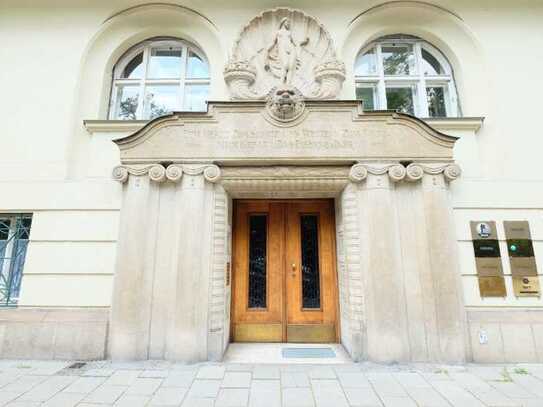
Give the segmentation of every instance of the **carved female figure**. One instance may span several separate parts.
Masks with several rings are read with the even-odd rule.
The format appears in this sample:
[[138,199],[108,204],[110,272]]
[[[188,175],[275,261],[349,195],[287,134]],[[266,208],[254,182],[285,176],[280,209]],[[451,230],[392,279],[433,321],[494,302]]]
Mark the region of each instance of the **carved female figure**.
[[267,51],[267,59],[265,68],[281,80],[282,83],[287,85],[291,84],[294,73],[300,63],[299,59],[301,48],[309,43],[308,37],[300,43],[296,43],[292,36],[291,27],[289,18],[285,17],[281,20],[278,29],[273,36],[273,40]]

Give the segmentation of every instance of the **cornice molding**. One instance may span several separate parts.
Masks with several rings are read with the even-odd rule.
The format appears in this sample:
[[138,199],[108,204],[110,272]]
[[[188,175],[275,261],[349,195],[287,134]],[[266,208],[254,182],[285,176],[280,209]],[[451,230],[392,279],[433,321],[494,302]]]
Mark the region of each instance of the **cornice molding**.
[[[118,133],[124,135],[133,133],[141,129],[151,121],[145,120],[84,120],[83,124],[88,133],[92,135],[96,133]],[[432,128],[441,132],[454,131],[456,130],[478,132],[484,123],[484,117],[460,117],[456,118],[422,118],[423,121]]]
[[149,121],[147,120],[84,120],[83,124],[89,134],[90,133],[92,135],[96,133],[131,133],[135,132],[145,126]]
[[466,131],[470,131],[476,133],[479,131],[483,124],[485,119],[484,117],[451,117],[447,118],[422,118],[423,121],[433,128],[439,131],[444,132],[458,130]]

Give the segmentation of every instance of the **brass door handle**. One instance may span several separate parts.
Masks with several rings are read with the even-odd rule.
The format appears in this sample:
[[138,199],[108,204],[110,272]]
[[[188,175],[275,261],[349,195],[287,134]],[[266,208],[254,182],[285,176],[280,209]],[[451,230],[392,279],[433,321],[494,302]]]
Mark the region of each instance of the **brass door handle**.
[[294,277],[296,276],[296,265],[297,264],[293,263],[291,265],[291,276]]

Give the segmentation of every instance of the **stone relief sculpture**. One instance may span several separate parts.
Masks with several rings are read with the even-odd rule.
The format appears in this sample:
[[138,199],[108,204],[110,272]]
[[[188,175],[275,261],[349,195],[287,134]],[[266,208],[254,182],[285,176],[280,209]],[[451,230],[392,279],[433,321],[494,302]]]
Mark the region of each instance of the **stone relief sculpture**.
[[229,87],[232,99],[263,99],[268,95],[274,95],[273,89],[297,90],[304,98],[331,99],[337,97],[345,78],[344,64],[337,59],[331,37],[324,27],[311,17],[298,10],[280,8],[266,11],[252,20],[242,30],[234,46],[233,53],[224,71],[224,78]]
[[275,34],[272,45],[267,49],[267,61],[265,64],[265,69],[271,72],[273,76],[279,79],[282,85],[290,85],[295,72],[301,65],[300,55],[302,51],[302,47],[306,46],[310,42],[307,36],[304,41],[298,43],[293,39],[290,27],[290,18],[284,17],[279,24],[279,28]]
[[269,115],[280,122],[289,122],[294,120],[301,116],[305,108],[305,104],[303,101],[303,97],[297,89],[292,87],[274,87],[270,92],[267,99],[266,107]]

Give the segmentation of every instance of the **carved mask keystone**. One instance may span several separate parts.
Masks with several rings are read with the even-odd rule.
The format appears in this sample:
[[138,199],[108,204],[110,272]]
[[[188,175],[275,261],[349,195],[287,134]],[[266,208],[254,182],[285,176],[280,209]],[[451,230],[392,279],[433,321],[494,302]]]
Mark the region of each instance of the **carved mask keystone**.
[[298,10],[282,8],[266,11],[251,20],[242,30],[234,46],[232,56],[224,71],[224,77],[229,88],[232,99],[263,99],[274,89],[296,89],[304,98],[315,99],[334,99],[341,89],[345,76],[345,68],[343,63],[337,60],[332,40],[325,28],[313,18]]
[[268,114],[274,119],[282,123],[294,121],[303,114],[305,106],[302,95],[296,88],[290,87],[274,87],[269,93],[266,105]]

